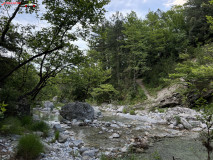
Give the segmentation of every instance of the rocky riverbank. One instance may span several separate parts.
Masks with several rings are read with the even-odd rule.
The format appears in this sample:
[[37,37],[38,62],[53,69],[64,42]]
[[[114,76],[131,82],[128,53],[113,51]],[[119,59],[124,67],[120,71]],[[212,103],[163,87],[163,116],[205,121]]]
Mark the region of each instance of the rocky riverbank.
[[[163,113],[156,110],[151,112],[147,110],[135,110],[136,115],[125,114],[121,112],[125,106],[103,105],[105,106],[93,106],[96,117],[93,121],[88,119],[80,120],[75,119],[71,121],[65,119],[61,117],[58,109],[38,108],[34,108],[34,119],[37,120],[41,119],[46,121],[50,125],[51,130],[47,138],[42,139],[46,152],[38,159],[45,160],[74,160],[72,159],[81,160],[99,160],[102,154],[109,156],[113,156],[118,157],[130,151],[130,150],[135,153],[144,153],[150,147],[155,146],[156,139],[163,138],[185,137],[192,138],[197,138],[201,130],[205,129],[206,125],[195,118],[202,115],[201,114],[189,108],[177,107],[165,109]],[[4,138],[0,141],[0,145],[5,147],[3,151],[13,153],[19,137],[13,138],[10,137],[10,142]],[[58,141],[52,142],[56,130],[60,132]],[[42,137],[41,133],[34,133],[38,135]],[[8,156],[2,159],[9,159]]]

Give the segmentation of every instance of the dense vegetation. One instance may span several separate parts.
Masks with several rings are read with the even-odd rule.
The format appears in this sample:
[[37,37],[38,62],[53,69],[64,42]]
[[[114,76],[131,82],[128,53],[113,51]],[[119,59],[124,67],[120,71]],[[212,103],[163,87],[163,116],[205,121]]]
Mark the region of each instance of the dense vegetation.
[[[47,0],[42,2],[47,7],[45,12],[41,14],[39,8],[35,9],[24,9],[18,6],[11,17],[5,16],[6,10],[13,9],[8,5],[6,9],[1,6],[1,20],[0,34],[1,38],[0,43],[1,48],[0,63],[2,69],[0,71],[0,100],[1,104],[10,104],[6,106],[1,105],[2,110],[1,115],[7,109],[6,113],[13,114],[18,114],[20,106],[25,107],[26,114],[29,114],[30,110],[26,111],[29,106],[36,102],[52,98],[57,95],[60,101],[87,101],[95,103],[136,103],[144,101],[147,98],[137,83],[137,79],[142,79],[148,90],[155,92],[171,83],[170,79],[183,79],[189,86],[187,91],[184,95],[188,96],[188,93],[199,94],[198,98],[205,97],[204,94],[212,88],[212,35],[213,37],[212,24],[213,8],[211,2],[207,0],[190,0],[182,6],[174,6],[169,10],[165,12],[160,10],[148,12],[145,19],[140,19],[134,11],[124,16],[118,12],[113,15],[110,20],[103,18],[104,9],[102,7],[109,2],[108,0],[94,2],[80,1],[82,2],[68,1],[60,2],[60,5],[54,5],[60,1],[54,0],[55,4]],[[36,18],[47,21],[50,25],[45,28],[39,29],[31,25],[26,26],[13,23],[13,19],[19,14],[33,14]],[[79,37],[88,40],[90,49],[88,50],[86,55],[70,42],[77,40]],[[14,55],[12,57],[6,56],[8,51]],[[74,31],[71,29],[76,26],[80,26]],[[70,6],[71,10],[66,6]]]
[[[41,5],[46,6],[45,10],[39,7],[33,8],[22,8],[20,4],[16,6],[8,5],[0,5],[0,129],[0,135],[30,133],[21,138],[18,145],[17,156],[26,159],[34,159],[44,150],[39,138],[32,134],[39,131],[44,137],[48,135],[49,126],[44,121],[35,121],[29,116],[33,107],[42,101],[51,99],[57,95],[57,101],[65,103],[72,101],[86,101],[92,103],[99,103],[134,104],[142,102],[147,99],[137,80],[142,79],[145,86],[149,92],[153,93],[173,83],[181,83],[186,86],[181,93],[185,99],[185,104],[190,107],[207,109],[202,120],[208,125],[208,134],[201,135],[202,142],[208,151],[209,159],[212,151],[211,141],[213,136],[210,132],[212,117],[212,109],[213,77],[213,0],[189,0],[182,6],[173,6],[169,11],[150,11],[143,20],[133,11],[126,15],[117,12],[109,19],[105,19],[103,6],[109,3],[109,0],[95,0],[91,1],[85,0],[43,0]],[[15,18],[19,15],[26,15],[31,14],[36,20],[43,21],[49,25],[42,27],[15,23]],[[90,49],[85,53],[72,43],[80,38],[87,41]],[[128,109],[124,108],[123,113],[136,114],[133,107]],[[55,137],[52,142],[59,139],[59,132],[55,132]]]

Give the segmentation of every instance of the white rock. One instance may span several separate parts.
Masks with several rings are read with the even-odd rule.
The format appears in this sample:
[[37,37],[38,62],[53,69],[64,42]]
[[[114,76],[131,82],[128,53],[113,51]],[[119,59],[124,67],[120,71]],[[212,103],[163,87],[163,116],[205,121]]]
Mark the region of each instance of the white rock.
[[119,150],[124,153],[128,152],[128,147],[124,146],[124,147]]
[[121,128],[116,124],[111,124],[111,127],[116,128]]
[[192,127],[187,121],[185,118],[181,118],[181,123],[183,124],[184,128],[189,129],[193,128]]
[[173,123],[172,125],[171,123],[168,127],[168,128],[173,129],[174,127]]
[[124,108],[124,106],[120,106],[117,110],[117,112],[122,113]]
[[117,133],[113,133],[112,136],[108,137],[112,139],[113,138],[119,138],[121,136]]
[[203,130],[202,128],[193,128],[192,131],[195,132],[199,132]]

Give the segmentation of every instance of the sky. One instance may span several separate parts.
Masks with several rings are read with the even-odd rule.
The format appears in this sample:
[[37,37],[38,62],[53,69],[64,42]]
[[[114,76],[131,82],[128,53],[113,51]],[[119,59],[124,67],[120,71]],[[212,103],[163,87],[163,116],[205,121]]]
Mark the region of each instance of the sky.
[[[155,11],[158,9],[160,9],[164,11],[168,10],[174,5],[181,5],[185,3],[187,1],[185,0],[111,0],[111,2],[107,5],[103,8],[105,8],[107,12],[106,11],[105,17],[108,18],[117,11],[121,12],[124,15],[131,12],[131,11],[135,11],[137,13],[138,17],[144,19],[146,15],[149,11]],[[33,18],[35,16],[31,15],[20,15],[16,17],[13,22],[18,23],[20,23],[24,25],[30,22],[32,24],[34,24],[38,26],[38,29],[48,26],[48,24],[46,22],[38,20],[39,19]],[[74,42],[74,44],[78,45],[80,50],[87,50],[88,48],[87,43],[84,41],[80,39],[80,40]],[[40,5],[41,8],[40,8],[42,12],[45,12],[45,10],[44,6]],[[0,0],[0,2],[5,1],[7,0]],[[38,0],[39,3],[41,3],[41,0]]]

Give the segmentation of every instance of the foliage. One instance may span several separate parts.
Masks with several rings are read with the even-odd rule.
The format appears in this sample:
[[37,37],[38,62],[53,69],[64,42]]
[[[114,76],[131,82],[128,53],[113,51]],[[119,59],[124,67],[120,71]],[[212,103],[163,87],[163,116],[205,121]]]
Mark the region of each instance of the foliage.
[[139,91],[136,85],[136,78],[143,78],[149,88],[161,88],[168,85],[163,79],[168,77],[168,74],[174,70],[179,53],[184,52],[188,46],[187,32],[184,14],[184,7],[177,6],[166,12],[159,10],[155,12],[149,12],[144,20],[138,18],[135,12],[132,12],[124,17],[123,15],[118,12],[112,16],[111,21],[107,20],[101,22],[103,23],[94,27],[93,31],[95,34],[91,36],[90,45],[91,53],[88,55],[98,61],[101,61],[103,69],[109,68],[112,70],[111,73],[110,83],[120,92],[119,100],[127,100],[128,102],[132,99],[140,99],[140,97],[136,97]]
[[172,74],[170,74],[170,78],[177,79],[182,79],[182,83],[186,85],[187,85],[187,89],[184,91],[183,95],[188,96],[191,94],[196,94],[200,97],[197,98],[203,97],[212,87],[213,71],[213,59],[212,57],[213,53],[212,46],[213,44],[209,44],[201,48],[197,48],[196,51],[194,55],[194,59],[188,55],[186,54],[180,56],[186,58],[184,62],[178,64],[176,68],[176,73]]
[[43,147],[42,143],[41,143],[39,138],[37,136],[30,134],[28,135],[26,135],[22,137],[19,141],[17,148],[17,156],[20,157],[25,158],[23,159],[31,160],[37,158],[41,152],[42,154],[43,150],[44,152]]
[[[4,101],[8,104],[6,113],[4,113],[8,115],[12,115],[16,114],[16,110],[15,105],[16,107],[17,103],[19,100],[18,98],[26,92],[29,92],[38,81],[38,77],[37,73],[35,69],[32,65],[28,65],[30,66],[26,66],[20,69],[11,76],[9,77],[7,81],[5,81],[3,86],[1,87],[0,96],[0,101]],[[0,67],[4,67],[4,63],[0,63]],[[8,65],[10,65],[10,63],[15,63],[12,61],[8,61]],[[6,60],[3,57],[2,61]],[[4,71],[4,72],[5,73],[7,70]],[[1,60],[1,56],[0,58]]]
[[158,110],[157,108],[158,112],[163,113],[165,113],[167,109],[165,108],[158,108]]
[[101,84],[98,88],[94,88],[92,92],[91,93],[91,94],[94,100],[95,99],[98,103],[109,102],[111,101],[109,100],[115,99],[116,95],[117,97],[118,91],[110,84]]
[[25,116],[23,117],[22,117],[20,121],[21,121],[22,126],[29,127],[33,124],[33,120],[32,116]]
[[61,132],[57,131],[55,133],[55,140],[58,140],[59,138],[60,133]]
[[[210,25],[211,23],[210,28],[212,31],[213,29],[213,17],[208,15],[206,15],[207,21]],[[211,5],[212,7],[213,3],[213,0],[209,1],[209,2]]]
[[4,118],[4,112],[7,110],[4,108],[8,106],[8,104],[5,104],[4,101],[1,103],[0,104],[0,119]]
[[140,103],[147,99],[147,98],[144,92],[141,88],[141,87],[137,85],[137,87],[135,91],[133,90],[135,89],[131,89],[131,87],[129,91],[126,91],[130,93],[126,94],[126,98],[124,95],[125,98],[123,99],[126,101],[123,101],[127,104],[135,104]]
[[106,82],[110,77],[111,71],[110,69],[106,70],[102,69],[101,67],[101,63],[97,62],[93,62],[95,61],[93,59],[85,58],[85,61],[77,68],[70,72],[69,73],[68,71],[69,75],[66,74],[60,75],[63,83],[65,83],[60,86],[62,94],[61,95],[61,99],[84,101],[87,99],[91,98],[91,93],[93,89],[98,87],[102,84]]
[[135,113],[136,115],[135,110],[131,110],[129,111],[130,115],[135,115]]
[[124,107],[122,111],[125,115],[127,113],[127,109],[125,108]]
[[30,129],[33,131],[39,131],[43,132],[45,137],[47,136],[49,131],[49,127],[48,124],[43,121],[37,121],[39,122],[35,122],[31,125]]
[[185,11],[184,9],[186,19],[188,34],[189,39],[191,44],[195,46],[197,46],[200,44],[202,45],[206,43],[211,42],[212,34],[213,34],[210,29],[210,25],[211,24],[207,23],[206,16],[213,16],[213,7],[209,4],[209,0],[188,0],[186,4],[185,5]]
[[211,129],[213,126],[213,103],[208,105],[209,104],[205,104],[205,102],[200,106],[204,109],[201,117],[198,117],[198,119],[202,121],[205,125],[206,123],[206,129],[201,132],[200,135],[200,141],[201,141],[203,146],[205,147],[208,154],[208,156],[207,160],[210,160],[211,158],[211,154],[213,150],[212,141],[213,143],[213,131]]
[[152,156],[154,160],[162,160],[161,156],[160,155],[156,150],[153,154],[152,152]]
[[[51,90],[53,94],[58,94],[54,89],[52,81],[58,74],[64,70],[69,71],[77,67],[78,64],[83,61],[83,54],[76,45],[71,43],[80,37],[85,39],[88,34],[89,29],[91,25],[97,23],[102,17],[105,12],[103,6],[107,4],[110,0],[92,1],[83,0],[78,2],[74,0],[69,1],[65,0],[61,1],[57,0],[52,1],[46,0],[41,3],[45,8],[45,12],[41,12],[40,7],[26,9],[18,5],[15,10],[10,5],[6,7],[0,6],[0,20],[1,24],[0,29],[0,48],[1,52],[0,59],[4,61],[9,59],[10,63],[3,63],[6,70],[1,71],[0,82],[1,89],[0,96],[1,97],[0,102],[4,101],[9,104],[8,108],[8,112],[14,112],[14,107],[19,100],[24,99],[34,100],[44,87],[49,86],[43,91],[43,95]],[[30,15],[32,16],[36,15],[36,20],[43,20],[50,24],[44,27],[35,29],[36,26],[32,25],[24,25],[17,23],[14,24],[14,18],[20,14],[27,13],[34,13],[38,13]],[[13,56],[5,58],[9,51],[12,51]],[[73,30],[77,24],[81,26]],[[12,15],[7,14],[5,13],[11,13]]]
[[4,120],[0,121],[0,133],[7,134],[23,134],[24,129],[21,124],[21,121],[17,118],[13,117],[10,117],[6,118]]

